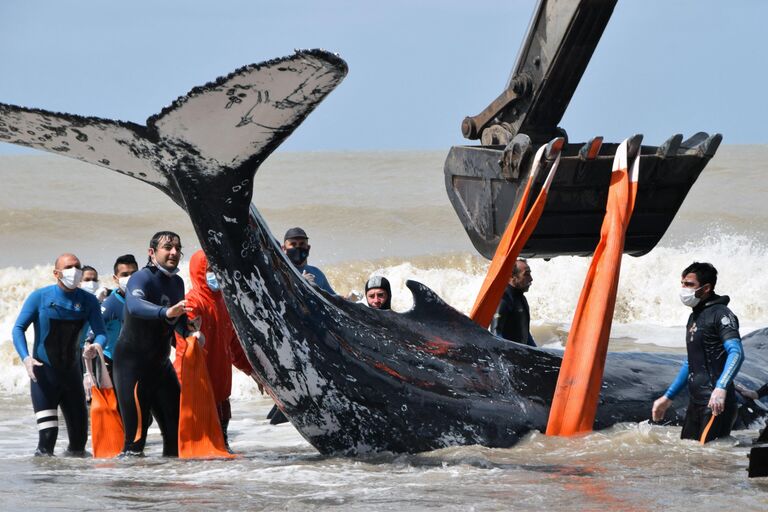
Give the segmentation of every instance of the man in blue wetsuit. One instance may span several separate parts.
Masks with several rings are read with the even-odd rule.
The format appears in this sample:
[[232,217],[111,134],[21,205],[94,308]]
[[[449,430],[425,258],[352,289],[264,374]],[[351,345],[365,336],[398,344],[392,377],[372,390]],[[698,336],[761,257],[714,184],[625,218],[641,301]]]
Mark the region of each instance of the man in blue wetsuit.
[[145,446],[151,411],[157,420],[163,436],[163,456],[178,456],[178,431],[180,387],[169,356],[175,330],[185,337],[191,332],[186,321],[187,308],[184,298],[184,283],[178,275],[178,265],[182,255],[179,235],[169,231],[155,233],[150,242],[148,265],[132,275],[126,285],[124,321],[114,351],[113,374],[125,435],[123,455],[141,455]]
[[103,350],[108,370],[111,378],[113,377],[112,367],[115,347],[122,328],[124,313],[124,307],[126,302],[125,295],[126,286],[131,275],[138,271],[138,264],[135,258],[132,254],[127,254],[117,258],[113,266],[113,276],[117,289],[111,294],[107,298],[102,304],[101,310],[107,334],[107,340]]
[[297,269],[307,281],[321,289],[333,295],[336,295],[323,272],[319,268],[306,264],[311,247],[308,242],[308,237],[305,231],[301,227],[296,227],[288,230],[285,234],[282,249]]
[[680,297],[683,304],[693,309],[687,324],[686,345],[688,357],[675,380],[663,396],[654,402],[652,410],[653,421],[660,421],[671,404],[673,399],[686,383],[690,396],[681,438],[700,440],[706,431],[705,442],[729,435],[736,417],[737,405],[733,381],[745,358],[738,329],[738,318],[728,309],[729,296],[718,296],[714,291],[717,279],[717,271],[711,264],[694,262],[682,272]]
[[[96,297],[78,287],[82,276],[82,265],[74,254],[62,254],[57,258],[53,273],[57,280],[56,284],[36,290],[26,300],[13,328],[13,343],[24,364],[31,381],[31,395],[38,426],[39,438],[36,455],[53,455],[58,433],[58,421],[57,408],[61,408],[66,423],[69,440],[68,455],[84,456],[88,427],[88,418],[85,397],[80,371],[80,350],[79,341],[86,324],[89,323],[95,335],[94,342],[102,346],[106,342],[105,329]],[[25,332],[30,324],[34,324],[35,335],[32,354],[29,353]],[[85,355],[95,353],[95,347]]]

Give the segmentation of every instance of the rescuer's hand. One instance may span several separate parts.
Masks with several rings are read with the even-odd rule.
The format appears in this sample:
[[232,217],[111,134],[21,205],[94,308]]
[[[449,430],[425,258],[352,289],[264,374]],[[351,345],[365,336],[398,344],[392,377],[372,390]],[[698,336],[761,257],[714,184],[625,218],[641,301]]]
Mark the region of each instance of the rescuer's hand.
[[98,355],[98,351],[100,347],[95,343],[90,343],[86,345],[83,351],[83,357],[90,359],[92,359]]
[[652,420],[656,422],[662,420],[668,408],[671,406],[672,402],[665,394],[663,396],[654,401],[652,409]]
[[186,301],[182,300],[176,304],[167,308],[166,313],[166,317],[170,319],[179,317],[192,310],[191,308],[186,307]]
[[756,391],[751,390],[746,388],[740,384],[735,384],[736,391],[744,397],[749,399],[756,400],[760,398]]
[[314,275],[306,271],[303,271],[302,276],[306,279],[309,284],[313,286],[317,286],[316,282],[315,277]]
[[726,393],[725,389],[719,388],[715,388],[711,395],[708,406],[712,411],[714,416],[716,416],[723,412],[725,405],[725,401]]
[[26,370],[29,376],[32,381],[37,382],[37,379],[34,372],[34,366],[43,366],[43,363],[35,359],[31,356],[27,356],[23,361]]

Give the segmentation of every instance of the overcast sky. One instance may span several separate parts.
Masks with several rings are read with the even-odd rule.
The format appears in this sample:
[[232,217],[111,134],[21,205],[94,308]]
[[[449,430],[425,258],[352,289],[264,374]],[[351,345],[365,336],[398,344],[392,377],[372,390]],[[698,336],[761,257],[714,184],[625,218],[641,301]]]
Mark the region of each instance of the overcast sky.
[[[247,64],[289,54],[296,48],[323,48],[340,54],[349,64],[349,76],[281,148],[285,150],[437,150],[465,142],[459,130],[462,117],[478,113],[504,89],[536,2],[532,0],[487,1],[423,0],[366,1],[332,0],[263,2],[257,1],[134,0],[121,2],[102,0],[0,0],[0,102],[140,122],[188,90]],[[768,2],[761,0],[620,0],[561,124],[575,143],[599,134],[614,142],[634,133],[644,133],[646,144],[657,145],[674,133],[722,132],[726,144],[766,143],[766,64]],[[14,147],[0,143],[0,153],[18,152]]]

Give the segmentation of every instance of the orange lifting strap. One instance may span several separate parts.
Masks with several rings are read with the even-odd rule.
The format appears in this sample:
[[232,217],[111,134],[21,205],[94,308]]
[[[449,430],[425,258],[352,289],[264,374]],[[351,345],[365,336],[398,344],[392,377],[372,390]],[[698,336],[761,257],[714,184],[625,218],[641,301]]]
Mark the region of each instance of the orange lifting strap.
[[100,369],[98,381],[93,374],[93,360],[85,358],[86,371],[91,377],[93,383],[99,382],[99,386],[94,384],[91,388],[91,404],[90,408],[92,451],[95,458],[112,458],[118,455],[122,450],[124,442],[124,431],[121,417],[118,411],[116,395],[106,365],[101,346],[96,344]]
[[[592,430],[601,388],[611,324],[615,305],[625,235],[634,207],[637,190],[640,154],[639,149],[633,162],[628,162],[628,152],[629,138],[619,146],[615,156],[604,220],[601,229],[601,238],[595,250],[582,290],[569,334],[548,420],[547,435],[568,436]],[[639,135],[632,139],[640,147]]]
[[[501,300],[510,277],[512,269],[519,255],[535,228],[545,207],[548,191],[556,172],[564,142],[564,138],[556,138],[547,145],[541,146],[533,159],[531,171],[520,201],[500,240],[484,281],[469,317],[484,328],[489,326]],[[547,156],[554,161],[539,194],[530,210],[523,220],[523,215],[527,206],[532,186],[537,176],[547,165]]]
[[183,345],[180,369],[180,382],[181,388],[178,441],[180,458],[234,458],[235,456],[227,451],[224,440],[204,355],[195,337],[190,336],[184,339],[177,335],[177,351]]

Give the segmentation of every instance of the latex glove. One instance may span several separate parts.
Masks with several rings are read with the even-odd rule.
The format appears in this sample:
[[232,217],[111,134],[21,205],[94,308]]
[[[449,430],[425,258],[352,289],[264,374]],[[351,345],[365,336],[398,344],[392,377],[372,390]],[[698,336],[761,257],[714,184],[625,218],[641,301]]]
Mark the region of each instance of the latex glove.
[[86,345],[83,351],[83,357],[90,359],[92,359],[98,355],[98,348],[96,343],[91,343]]
[[740,384],[735,384],[736,391],[746,398],[754,400],[758,400],[759,398],[757,392],[746,388]]
[[200,330],[193,332],[189,335],[196,338],[198,344],[200,348],[204,347],[206,341],[204,335]]
[[83,385],[87,402],[91,400],[91,389],[94,385],[93,379],[90,373],[86,372],[83,377]]
[[362,299],[362,293],[356,290],[353,290],[349,292],[349,293],[346,297],[347,302],[348,301],[355,302],[360,302]]
[[34,372],[34,366],[43,366],[43,363],[35,359],[31,356],[27,356],[23,361],[26,370],[29,376],[32,381],[37,382],[37,379]]
[[714,416],[716,416],[723,412],[725,405],[725,401],[726,393],[725,389],[719,388],[715,388],[711,395],[708,406],[712,411]]
[[100,303],[104,301],[108,295],[109,293],[109,289],[103,286],[96,290],[95,295],[97,299]]
[[671,400],[665,395],[656,400],[653,404],[652,411],[652,420],[656,422],[661,421],[664,417],[667,410],[672,404],[672,400]]
[[302,276],[306,279],[309,284],[313,286],[317,286],[314,275],[310,273],[305,270],[304,272],[303,270]]

